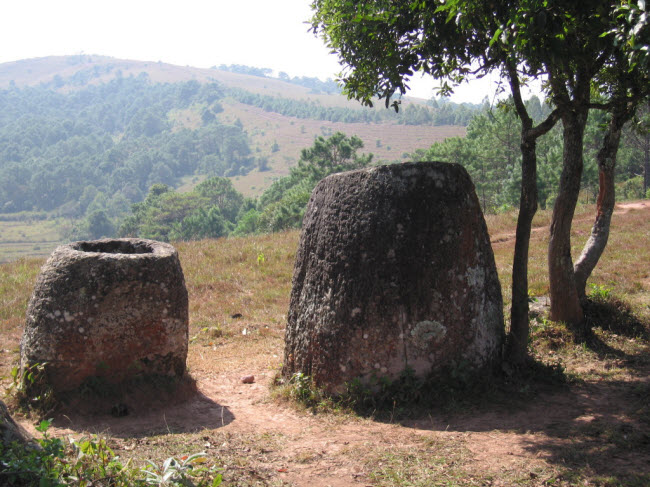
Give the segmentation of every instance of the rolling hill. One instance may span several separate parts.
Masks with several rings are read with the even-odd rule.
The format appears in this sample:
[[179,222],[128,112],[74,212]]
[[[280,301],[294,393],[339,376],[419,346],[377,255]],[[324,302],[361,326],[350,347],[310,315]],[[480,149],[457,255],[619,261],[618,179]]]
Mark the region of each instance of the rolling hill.
[[[268,171],[254,170],[244,176],[233,177],[234,186],[246,196],[257,196],[276,179],[287,174],[290,167],[295,164],[302,149],[309,146],[316,136],[330,134],[337,131],[360,137],[365,143],[364,153],[375,153],[375,160],[392,161],[405,161],[409,153],[451,136],[464,136],[465,128],[461,126],[406,125],[388,121],[381,123],[350,123],[292,117],[239,102],[228,97],[223,105],[224,111],[218,115],[220,120],[231,123],[239,119],[250,138],[253,151],[258,156],[268,158]],[[266,96],[314,103],[322,106],[362,110],[360,104],[341,95],[317,93],[304,86],[274,78],[254,76],[217,69],[206,69],[155,62],[124,60],[98,55],[78,55],[74,56],[55,56],[23,60],[0,64],[0,88],[35,86],[50,86],[64,93],[90,85],[104,83],[119,77],[137,77],[145,74],[152,83],[176,83],[194,80],[200,83],[217,82],[226,87]],[[200,122],[200,114],[190,109],[178,117],[179,124],[194,129]],[[410,104],[423,105],[425,100],[405,98],[403,102],[404,107]],[[375,108],[362,108],[366,110],[388,111],[381,103]]]

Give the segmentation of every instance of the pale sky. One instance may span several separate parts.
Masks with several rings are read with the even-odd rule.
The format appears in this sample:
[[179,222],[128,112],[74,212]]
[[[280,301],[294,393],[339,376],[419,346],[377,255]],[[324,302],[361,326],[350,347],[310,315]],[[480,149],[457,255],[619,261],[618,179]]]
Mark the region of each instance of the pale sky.
[[[240,64],[286,72],[291,76],[335,78],[340,69],[335,55],[329,54],[321,39],[309,32],[306,22],[311,16],[310,0],[154,0],[4,0],[0,9],[0,63],[50,55],[94,54],[145,61],[160,61],[177,65],[207,68],[222,64]],[[452,101],[480,103],[484,96],[494,97],[490,82],[482,81],[459,87]],[[433,94],[434,80],[412,81],[410,95],[429,99]]]

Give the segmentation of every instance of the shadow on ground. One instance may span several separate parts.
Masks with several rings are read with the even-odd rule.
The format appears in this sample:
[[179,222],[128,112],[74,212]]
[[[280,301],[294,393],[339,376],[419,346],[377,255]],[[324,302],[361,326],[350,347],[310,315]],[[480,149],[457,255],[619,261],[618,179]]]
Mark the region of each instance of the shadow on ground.
[[96,399],[91,412],[87,412],[80,408],[68,405],[60,410],[52,424],[53,426],[78,432],[102,433],[121,438],[137,438],[163,434],[172,434],[194,432],[206,429],[218,429],[231,423],[235,418],[228,408],[219,404],[194,388],[189,390],[181,390],[174,396],[167,395],[163,398],[152,398],[143,402],[138,396],[125,397],[122,402],[117,404],[107,401],[103,404]]
[[[587,477],[604,486],[650,486],[650,357],[647,346],[649,324],[636,318],[617,303],[592,303],[589,311],[590,325],[620,337],[607,343],[595,333],[590,333],[584,346],[596,355],[595,361],[600,371],[580,378],[539,387],[537,376],[529,383],[533,390],[532,394],[526,394],[526,381],[521,381],[521,389],[510,386],[510,395],[505,389],[494,394],[477,394],[476,402],[481,406],[455,411],[447,407],[443,414],[432,412],[418,415],[416,419],[401,421],[402,426],[433,431],[453,431],[475,433],[492,433],[496,437],[506,436],[524,451],[544,460],[561,472],[562,480],[570,481]],[[646,345],[633,351],[625,347],[625,342],[641,340]]]

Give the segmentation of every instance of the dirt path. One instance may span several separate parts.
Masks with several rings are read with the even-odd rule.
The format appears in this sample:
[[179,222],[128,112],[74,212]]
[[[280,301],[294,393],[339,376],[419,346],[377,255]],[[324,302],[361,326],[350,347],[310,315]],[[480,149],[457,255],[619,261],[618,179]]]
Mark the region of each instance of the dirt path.
[[[635,452],[611,450],[605,457],[600,452],[608,445],[599,438],[599,429],[629,432],[637,428],[626,419],[634,403],[623,389],[623,385],[595,382],[541,395],[531,403],[511,409],[504,405],[474,414],[466,413],[447,417],[440,415],[394,424],[340,415],[317,415],[293,409],[270,398],[271,371],[258,371],[255,384],[243,384],[240,371],[198,381],[199,394],[184,402],[151,411],[134,410],[124,418],[67,415],[56,422],[53,434],[78,436],[82,432],[108,434],[125,451],[133,450],[149,436],[170,434],[177,435],[199,431],[207,441],[203,446],[208,453],[218,455],[228,444],[211,444],[217,432],[222,437],[269,437],[254,457],[256,465],[277,481],[296,486],[331,486],[374,485],[368,475],[391,455],[418,453],[422,458],[445,458],[453,469],[455,463],[462,462],[465,474],[484,477],[487,473],[496,477],[492,485],[506,485],[523,476],[529,480],[539,475],[540,485],[554,474],[546,472],[563,462],[567,449],[585,449],[579,453],[594,471],[611,472],[614,464],[617,470],[642,472],[650,462],[650,447]],[[592,428],[596,432],[587,438],[592,444],[577,444],[573,434]],[[646,368],[639,376],[628,378],[649,389],[650,369]]]

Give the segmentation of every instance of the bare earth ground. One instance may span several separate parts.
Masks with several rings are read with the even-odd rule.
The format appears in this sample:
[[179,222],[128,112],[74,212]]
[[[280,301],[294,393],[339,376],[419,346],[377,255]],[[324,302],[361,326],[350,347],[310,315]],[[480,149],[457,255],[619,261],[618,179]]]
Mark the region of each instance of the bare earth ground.
[[[134,411],[124,419],[108,416],[67,416],[57,420],[54,434],[78,437],[80,433],[101,433],[109,435],[116,451],[125,455],[142,447],[157,447],[173,441],[172,436],[197,431],[199,445],[192,436],[194,450],[200,449],[217,457],[230,447],[228,440],[232,437],[246,459],[243,465],[228,465],[229,468],[250,468],[258,472],[262,479],[298,486],[327,486],[376,485],[368,477],[369,472],[380,468],[386,452],[402,452],[417,453],[425,463],[442,456],[442,462],[462,462],[464,474],[484,478],[487,474],[494,477],[490,483],[464,483],[460,485],[513,485],[519,479],[534,480],[530,485],[549,485],[548,481],[557,477],[556,464],[565,465],[568,450],[578,463],[584,463],[598,475],[647,472],[650,464],[650,439],[645,425],[644,449],[633,451],[613,445],[607,435],[616,430],[623,434],[637,434],[642,426],[626,419],[638,403],[627,394],[621,395],[619,384],[600,384],[598,380],[540,396],[533,402],[520,407],[444,416],[436,415],[395,424],[337,415],[315,415],[283,405],[269,398],[269,386],[275,371],[246,369],[199,380],[199,394],[186,402],[150,411]],[[638,371],[639,376],[624,379],[645,384],[647,391],[650,367]],[[571,432],[594,429],[591,441],[575,440]],[[257,371],[255,384],[242,384],[240,375]],[[182,445],[177,445],[177,454],[186,453]]]
[[[282,363],[283,323],[248,321],[245,312],[242,320],[230,320],[231,333],[212,341],[198,340],[190,345],[188,363],[191,375],[197,382],[198,393],[144,410],[130,404],[130,414],[118,419],[107,414],[90,416],[68,411],[56,419],[51,434],[59,436],[101,434],[108,436],[110,446],[121,456],[140,460],[205,451],[224,467],[225,485],[353,486],[368,485],[398,485],[643,485],[650,471],[650,426],[648,420],[650,401],[650,351],[647,344],[630,337],[612,335],[607,352],[576,351],[564,364],[569,375],[581,376],[564,386],[549,386],[530,398],[487,404],[473,410],[446,411],[432,410],[424,417],[396,422],[375,420],[342,413],[313,414],[271,396],[271,385]],[[0,360],[3,370],[14,360],[19,331],[2,336]],[[638,211],[650,216],[650,201],[617,206],[619,212]],[[241,376],[254,374],[255,383],[242,384]],[[35,434],[31,421],[21,418],[22,425]],[[581,472],[580,484],[573,483],[574,472]],[[499,235],[492,240],[503,242]]]

